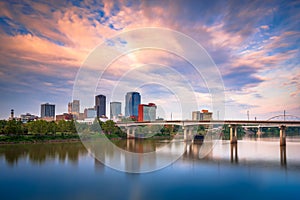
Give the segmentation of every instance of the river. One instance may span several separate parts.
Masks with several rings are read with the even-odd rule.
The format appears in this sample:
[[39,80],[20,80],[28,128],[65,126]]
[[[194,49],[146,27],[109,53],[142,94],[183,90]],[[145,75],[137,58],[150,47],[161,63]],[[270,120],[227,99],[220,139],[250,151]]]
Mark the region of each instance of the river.
[[[247,139],[239,140],[237,145],[232,145],[227,141],[217,141],[212,150],[203,158],[199,159],[199,150],[202,145],[190,144],[185,146],[186,152],[176,161],[164,168],[153,172],[145,173],[128,173],[118,171],[106,166],[93,157],[89,151],[80,143],[36,144],[0,145],[0,177],[1,199],[156,199],[226,199],[299,199],[300,177],[300,139],[288,138],[286,148],[280,148],[278,138],[270,139],[255,140]],[[127,141],[116,141],[117,145],[130,151],[151,151],[157,147],[163,146],[164,141],[130,140],[130,147]]]

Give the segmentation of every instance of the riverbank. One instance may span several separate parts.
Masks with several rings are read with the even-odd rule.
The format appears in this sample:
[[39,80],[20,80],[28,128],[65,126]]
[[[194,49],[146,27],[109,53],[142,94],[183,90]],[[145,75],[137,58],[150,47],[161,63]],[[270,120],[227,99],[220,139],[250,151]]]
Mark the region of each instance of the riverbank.
[[53,143],[72,142],[78,142],[81,140],[80,139],[78,135],[0,135],[0,145],[3,144],[26,144],[45,143]]
[[[59,134],[55,135],[34,135],[28,134],[26,135],[0,135],[0,145],[3,144],[27,144],[48,143],[64,143],[75,142],[79,142],[83,140],[86,141],[91,140],[95,140],[106,137],[104,134],[96,134],[88,135],[80,137],[79,135],[75,134],[67,134],[63,135]],[[172,137],[168,136],[154,136],[150,138],[139,138],[137,139],[148,140],[155,140],[172,139]],[[113,140],[111,141],[116,141],[124,139],[125,138],[118,137],[115,135],[107,135],[108,139]]]

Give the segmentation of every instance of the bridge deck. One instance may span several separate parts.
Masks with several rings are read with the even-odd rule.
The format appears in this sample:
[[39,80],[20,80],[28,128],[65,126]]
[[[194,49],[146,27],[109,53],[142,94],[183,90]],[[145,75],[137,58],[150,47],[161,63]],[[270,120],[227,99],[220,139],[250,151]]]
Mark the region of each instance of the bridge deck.
[[154,121],[134,122],[118,122],[117,125],[120,126],[128,126],[149,125],[178,125],[182,126],[203,125],[220,125],[224,124],[231,125],[257,125],[264,126],[262,125],[271,126],[279,126],[283,125],[290,126],[300,126],[300,121],[276,121],[256,120],[206,120],[202,121],[188,120],[174,120],[170,121]]

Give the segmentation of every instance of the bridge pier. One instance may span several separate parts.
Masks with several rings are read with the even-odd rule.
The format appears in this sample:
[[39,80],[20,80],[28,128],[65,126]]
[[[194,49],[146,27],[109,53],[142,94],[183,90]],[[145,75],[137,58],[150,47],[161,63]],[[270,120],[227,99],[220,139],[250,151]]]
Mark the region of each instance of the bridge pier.
[[237,142],[237,126],[235,125],[229,125],[230,129],[230,143],[232,144],[236,144]]
[[281,125],[280,128],[280,146],[285,146],[286,144],[286,134],[285,129],[286,131],[286,126],[285,125]]
[[183,128],[184,132],[184,141],[188,141],[191,140],[192,136],[193,127],[188,126],[184,126]]
[[193,135],[193,127],[189,127],[189,135],[188,133],[189,137],[188,135],[190,141],[191,139],[192,141]]
[[183,127],[184,135],[184,141],[188,140],[187,139],[187,127]]
[[260,138],[262,134],[262,129],[259,125],[258,127],[257,136]]
[[[127,127],[127,139],[135,138],[135,131],[136,127]],[[133,133],[130,133],[131,132]]]

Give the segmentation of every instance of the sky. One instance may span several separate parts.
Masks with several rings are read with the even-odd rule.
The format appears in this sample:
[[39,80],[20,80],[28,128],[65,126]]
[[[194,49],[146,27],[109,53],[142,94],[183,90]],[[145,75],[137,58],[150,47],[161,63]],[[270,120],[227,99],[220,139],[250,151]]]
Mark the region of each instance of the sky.
[[[93,107],[93,95],[102,94],[108,96],[107,113],[109,117],[109,101],[121,101],[124,113],[124,101],[126,92],[137,91],[141,93],[143,103],[154,102],[158,107],[158,115],[169,120],[172,112],[173,119],[191,119],[191,111],[205,109],[213,110],[211,90],[207,86],[206,74],[210,72],[211,68],[203,69],[202,76],[196,73],[192,64],[184,58],[164,49],[147,48],[135,50],[112,61],[109,66],[101,66],[105,58],[97,58],[97,64],[91,68],[83,68],[96,50],[104,46],[118,48],[117,43],[128,50],[132,47],[135,41],[144,37],[144,35],[128,39],[123,38],[124,33],[147,27],[161,28],[185,35],[201,46],[215,65],[222,79],[219,83],[224,86],[225,119],[247,119],[247,110],[251,119],[267,119],[275,115],[283,114],[284,109],[290,115],[300,116],[300,1],[196,1],[189,0],[141,1],[49,1],[24,1],[0,1],[0,119],[7,119],[10,113],[10,109],[14,109],[17,116],[24,113],[40,115],[40,104],[48,102],[56,105],[56,114],[67,112],[67,104],[74,99],[74,86],[84,69],[95,75],[103,73],[102,77],[87,78],[87,82],[95,88],[86,104],[82,100],[81,111],[86,107]],[[168,41],[180,49],[187,43],[177,43],[176,34],[164,35],[156,34],[161,37],[161,43]],[[189,55],[199,53],[190,50]],[[117,42],[110,38],[117,38]]]

